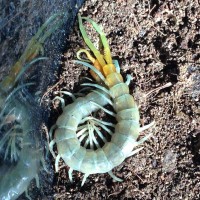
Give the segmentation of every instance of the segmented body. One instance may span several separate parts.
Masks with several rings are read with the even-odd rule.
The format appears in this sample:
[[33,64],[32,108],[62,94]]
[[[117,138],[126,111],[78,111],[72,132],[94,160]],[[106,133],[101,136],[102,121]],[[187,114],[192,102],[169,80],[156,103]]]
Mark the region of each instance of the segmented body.
[[[33,63],[46,59],[45,57],[41,57],[37,58],[40,52],[43,53],[43,48],[42,46],[46,39],[61,25],[60,14],[55,14],[48,19],[39,29],[35,36],[30,40],[24,52],[17,62],[12,66],[8,75],[4,77],[0,84],[0,156],[2,156],[0,172],[3,174],[0,179],[0,199],[7,200],[15,199],[21,195],[22,193],[27,192],[27,189],[32,179],[36,178],[37,185],[39,188],[38,179],[38,174],[41,168],[41,161],[43,161],[43,152],[40,147],[39,134],[39,129],[38,125],[42,122],[37,121],[40,119],[40,108],[35,103],[35,99],[28,93],[24,93],[26,87],[32,84],[30,83],[19,84],[19,80],[24,73]],[[3,172],[5,167],[7,172],[3,173]],[[27,198],[30,198],[27,193],[26,194]]]
[[[100,35],[104,48],[104,56],[97,50],[89,39],[82,24],[82,19],[79,15],[79,24],[81,32],[86,43],[92,51],[96,58],[92,57],[87,50],[79,50],[78,58],[80,53],[85,53],[90,61],[93,63],[93,66],[85,62],[80,61],[76,61],[76,63],[82,64],[94,71],[91,74],[96,81],[101,82],[102,86],[94,84],[87,84],[101,89],[88,94],[85,98],[82,97],[77,99],[71,104],[63,108],[63,112],[56,123],[55,137],[50,144],[50,148],[54,156],[53,146],[56,142],[58,153],[56,160],[56,170],[58,170],[58,162],[61,157],[70,168],[69,175],[70,181],[72,178],[72,170],[77,170],[85,174],[82,184],[83,185],[86,179],[89,174],[104,173],[108,172],[112,177],[121,182],[121,180],[113,175],[111,171],[113,168],[121,164],[128,156],[132,155],[142,148],[133,151],[134,147],[143,142],[146,138],[138,142],[137,141],[140,132],[139,117],[139,111],[133,96],[129,94],[129,87],[124,81],[119,71],[118,66],[114,65],[110,54],[110,50],[104,34],[95,22],[87,18],[83,18],[91,23]],[[116,118],[117,122],[115,126],[115,133],[111,135],[111,142],[106,142],[102,148],[97,144],[97,149],[87,149],[81,145],[77,135],[78,125],[82,123],[88,115],[107,104],[110,97],[112,101],[112,105],[116,113],[117,114],[112,113]]]

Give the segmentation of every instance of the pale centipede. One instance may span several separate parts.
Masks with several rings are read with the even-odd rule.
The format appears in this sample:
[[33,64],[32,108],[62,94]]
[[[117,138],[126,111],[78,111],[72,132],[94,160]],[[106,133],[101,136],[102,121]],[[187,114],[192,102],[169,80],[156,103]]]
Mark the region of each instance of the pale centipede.
[[[139,121],[139,111],[136,103],[132,95],[130,95],[128,84],[130,81],[130,76],[125,83],[120,72],[119,66],[117,61],[113,62],[107,40],[104,33],[95,22],[88,18],[79,16],[79,27],[86,44],[94,54],[95,58],[85,49],[81,49],[77,54],[80,60],[80,53],[85,53],[92,65],[87,62],[80,61],[76,61],[76,63],[81,64],[89,68],[92,76],[99,84],[86,84],[99,89],[90,93],[84,97],[79,97],[71,104],[63,107],[63,112],[59,117],[51,130],[51,134],[55,129],[54,138],[50,143],[50,150],[55,158],[56,159],[55,164],[56,171],[58,171],[58,163],[61,157],[70,168],[69,173],[69,177],[72,182],[72,171],[75,170],[79,171],[85,174],[82,182],[82,186],[87,178],[90,174],[104,173],[108,172],[116,181],[123,181],[112,174],[112,169],[120,164],[128,157],[138,152],[141,148],[134,150],[132,149],[145,141],[150,135],[143,138],[139,141],[137,141],[140,131],[141,131]],[[103,136],[96,126],[100,126],[106,128],[107,124],[89,116],[93,112],[101,108],[108,103],[112,105],[116,113],[110,112],[106,109],[103,110],[116,117],[117,122],[115,126],[115,132],[111,134],[111,141],[109,142],[105,141],[105,145],[101,148],[96,140],[94,136],[94,130],[104,140]],[[99,34],[104,48],[104,54],[101,54],[95,47],[88,37],[82,22],[83,18],[91,24]],[[81,146],[79,136],[89,136],[85,146]],[[58,153],[56,156],[53,150],[53,145],[56,144]],[[85,121],[89,121],[87,125],[83,125],[80,129],[78,125]],[[90,149],[86,149],[87,143],[90,143]],[[97,149],[93,149],[94,144]],[[144,129],[149,127],[149,124]]]

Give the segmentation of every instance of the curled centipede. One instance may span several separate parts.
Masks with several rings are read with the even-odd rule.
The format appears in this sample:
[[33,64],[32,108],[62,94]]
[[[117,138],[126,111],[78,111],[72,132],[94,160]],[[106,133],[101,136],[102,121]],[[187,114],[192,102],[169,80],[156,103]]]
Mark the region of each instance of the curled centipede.
[[[58,172],[58,163],[61,157],[70,168],[68,174],[69,174],[69,178],[72,182],[72,171],[75,170],[79,171],[85,174],[82,182],[82,186],[84,184],[86,179],[90,174],[105,173],[109,173],[114,180],[123,181],[112,173],[112,169],[120,164],[128,157],[138,152],[141,148],[134,150],[133,149],[150,137],[150,134],[138,141],[137,141],[140,131],[145,129],[153,124],[140,128],[139,119],[139,112],[138,107],[132,95],[129,94],[129,84],[131,79],[129,75],[125,83],[121,74],[118,62],[112,59],[109,45],[104,33],[101,29],[93,20],[78,15],[79,25],[84,41],[92,52],[94,57],[86,49],[81,49],[77,54],[79,60],[75,62],[89,68],[92,76],[98,84],[90,83],[84,85],[97,88],[84,97],[74,98],[76,97],[71,94],[75,102],[64,107],[64,99],[59,98],[63,105],[63,111],[50,131],[50,138],[54,131],[54,139],[52,139],[49,145],[51,153],[55,158],[55,168]],[[83,19],[90,23],[99,34],[104,48],[104,53],[102,54],[92,43],[87,34],[82,22]],[[88,116],[95,111],[102,109],[109,114],[115,117],[117,122],[116,125],[96,119],[96,118]],[[111,135],[111,140],[109,143],[98,128],[99,127]],[[101,148],[94,134],[96,133],[105,143]],[[113,106],[115,113],[103,108],[107,104]],[[88,60],[82,60],[80,56],[81,52],[85,54]],[[52,147],[56,144],[58,154],[56,156]],[[81,141],[88,136],[83,147]],[[114,126],[114,133],[107,127]],[[86,122],[88,122],[84,125],[80,125]],[[62,93],[69,94],[68,92],[64,92]],[[87,146],[91,147],[88,150]]]

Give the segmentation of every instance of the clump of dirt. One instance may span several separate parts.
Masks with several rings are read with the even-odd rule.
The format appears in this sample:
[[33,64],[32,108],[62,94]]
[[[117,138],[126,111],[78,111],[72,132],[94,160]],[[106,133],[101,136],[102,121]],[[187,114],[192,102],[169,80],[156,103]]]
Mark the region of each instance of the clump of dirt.
[[[141,124],[147,124],[155,120],[155,128],[150,130],[153,134],[152,138],[145,142],[144,149],[134,156],[127,159],[119,166],[114,169],[114,173],[125,181],[115,183],[108,174],[98,174],[89,176],[84,186],[80,188],[82,174],[78,172],[73,173],[74,182],[70,183],[68,175],[68,167],[62,167],[55,178],[54,190],[56,199],[151,199],[196,199],[200,198],[199,172],[200,168],[200,107],[199,103],[200,91],[200,45],[199,41],[200,35],[198,30],[200,23],[199,19],[200,13],[198,1],[171,1],[163,2],[154,0],[150,1],[134,1],[130,0],[104,1],[91,0],[86,2],[80,13],[92,19],[102,26],[111,47],[112,56],[119,61],[122,75],[131,74],[134,78],[130,86],[131,92],[140,104]],[[76,53],[80,48],[85,46],[77,24],[73,33],[68,39],[70,45],[63,57],[63,70],[59,83],[50,91],[66,90],[71,92],[80,90],[78,84],[80,79],[88,75],[87,71],[72,62],[76,57]],[[52,125],[61,112],[58,105],[54,103]],[[89,29],[88,35],[96,42],[96,34],[86,22],[85,26]]]

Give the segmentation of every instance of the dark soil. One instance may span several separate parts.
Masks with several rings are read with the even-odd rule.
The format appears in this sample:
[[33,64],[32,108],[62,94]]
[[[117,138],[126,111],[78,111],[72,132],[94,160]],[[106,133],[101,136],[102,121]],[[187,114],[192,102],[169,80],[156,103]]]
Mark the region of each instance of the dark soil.
[[[103,27],[110,44],[112,56],[119,61],[122,75],[131,74],[134,78],[130,86],[132,95],[136,98],[140,105],[141,123],[145,125],[155,120],[155,127],[147,130],[142,135],[152,132],[154,136],[143,144],[144,149],[134,156],[127,159],[119,166],[114,169],[114,174],[123,179],[123,182],[114,182],[108,174],[100,174],[90,175],[84,186],[80,187],[83,176],[80,172],[73,172],[74,182],[70,183],[68,176],[68,166],[62,167],[54,179],[54,199],[61,199],[182,199],[200,199],[200,193],[200,108],[199,100],[200,88],[200,36],[199,32],[200,18],[199,1],[167,1],[163,3],[155,0],[149,1],[134,1],[130,0],[104,1],[91,0],[86,2],[80,13],[91,18]],[[73,33],[68,39],[70,45],[63,57],[63,69],[58,84],[48,90],[51,99],[56,95],[55,91],[64,90],[73,92],[80,89],[79,81],[85,76],[89,76],[87,71],[72,62],[76,57],[76,51],[85,46],[76,23]],[[59,106],[54,102],[52,109],[52,125],[61,112]],[[88,29],[88,33],[95,43],[97,39],[95,32],[85,23]]]

